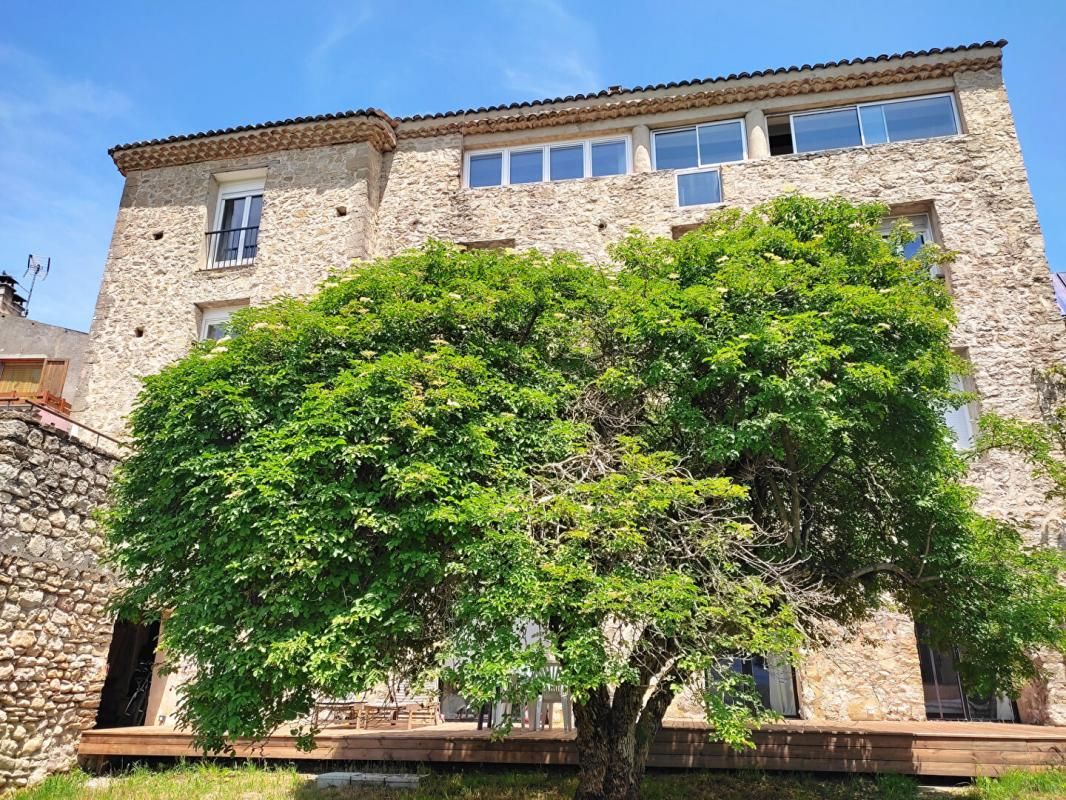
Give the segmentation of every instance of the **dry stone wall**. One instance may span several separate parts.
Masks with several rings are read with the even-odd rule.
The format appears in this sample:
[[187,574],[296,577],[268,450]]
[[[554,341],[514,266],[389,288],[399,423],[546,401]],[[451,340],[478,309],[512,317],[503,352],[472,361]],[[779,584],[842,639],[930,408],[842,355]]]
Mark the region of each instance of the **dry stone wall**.
[[115,458],[41,425],[28,414],[0,410],[0,791],[35,782],[51,773],[69,768],[75,759],[81,731],[93,726],[105,675],[112,623],[106,609],[113,581],[98,561],[104,543],[92,514],[103,501]]

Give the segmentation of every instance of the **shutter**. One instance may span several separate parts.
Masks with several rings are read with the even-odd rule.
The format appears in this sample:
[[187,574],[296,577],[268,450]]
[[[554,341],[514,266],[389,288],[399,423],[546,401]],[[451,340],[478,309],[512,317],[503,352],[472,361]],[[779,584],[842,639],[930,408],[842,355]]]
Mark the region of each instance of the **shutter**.
[[45,364],[41,375],[39,391],[43,393],[47,392],[57,397],[62,397],[68,366],[68,360],[50,359]]
[[43,362],[15,361],[10,361],[0,364],[0,394],[7,394],[12,393],[19,397],[36,394],[39,390]]

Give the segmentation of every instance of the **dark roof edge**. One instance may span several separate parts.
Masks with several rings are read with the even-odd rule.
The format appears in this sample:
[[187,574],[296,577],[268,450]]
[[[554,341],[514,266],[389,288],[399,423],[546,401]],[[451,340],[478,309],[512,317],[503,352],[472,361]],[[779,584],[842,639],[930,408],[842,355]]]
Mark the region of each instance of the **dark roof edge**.
[[508,104],[407,116],[395,118],[380,109],[368,108],[278,120],[116,145],[107,151],[112,156],[119,152],[148,146],[177,143],[199,139],[306,123],[321,122],[359,117],[378,118],[395,129],[401,123],[426,121],[547,106],[562,103],[578,102],[660,90],[699,86],[753,78],[766,77],[840,67],[956,53],[988,48],[1001,48],[1007,45],[1006,39],[957,46],[840,60],[809,65],[782,67],[735,74],[626,88],[614,87],[593,93],[518,102]]

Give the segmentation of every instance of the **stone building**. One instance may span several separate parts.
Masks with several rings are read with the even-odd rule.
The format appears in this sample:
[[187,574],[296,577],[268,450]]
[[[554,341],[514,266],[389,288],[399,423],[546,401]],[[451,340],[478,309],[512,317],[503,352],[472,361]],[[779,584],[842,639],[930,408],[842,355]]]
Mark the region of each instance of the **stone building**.
[[[195,339],[221,335],[232,309],[312,290],[334,267],[411,248],[432,237],[481,246],[571,250],[599,264],[608,262],[607,247],[633,226],[663,236],[678,235],[721,205],[748,207],[788,192],[883,202],[911,220],[921,237],[959,253],[944,278],[959,307],[955,344],[973,365],[972,381],[984,408],[1028,419],[1040,414],[1033,369],[1064,358],[1064,343],[1035,210],[1001,74],[1003,41],[625,89],[615,86],[595,94],[400,118],[369,109],[198,133],[118,146],[110,152],[126,181],[93,323],[77,413],[91,426],[119,435],[142,376],[183,355]],[[737,663],[765,685],[768,703],[808,719],[1012,718],[1066,724],[1066,680],[1060,660],[1047,659],[1047,678],[1015,702],[966,698],[947,655],[919,644],[911,620],[888,610],[832,648],[808,654],[795,671],[760,657]],[[1049,507],[1024,465],[1006,456],[989,456],[975,465],[971,479],[982,489],[985,509],[1028,527],[1036,540],[1058,532],[1062,509]],[[962,408],[949,420],[961,440],[970,437],[974,409]],[[149,722],[166,722],[163,712],[149,714]]]

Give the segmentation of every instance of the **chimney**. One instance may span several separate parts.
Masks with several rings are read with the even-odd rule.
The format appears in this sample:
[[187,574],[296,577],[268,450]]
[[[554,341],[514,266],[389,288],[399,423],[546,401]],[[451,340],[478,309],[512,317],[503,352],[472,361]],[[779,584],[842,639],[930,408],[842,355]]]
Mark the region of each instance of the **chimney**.
[[14,278],[5,272],[0,272],[0,315],[12,314],[19,317],[26,317],[25,299],[17,293],[16,288],[17,284]]

